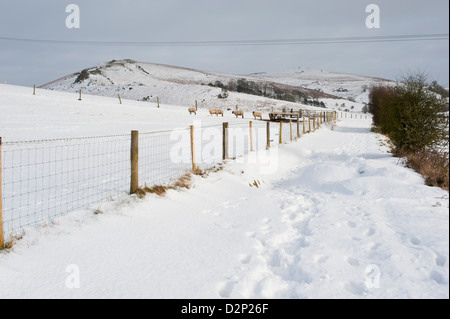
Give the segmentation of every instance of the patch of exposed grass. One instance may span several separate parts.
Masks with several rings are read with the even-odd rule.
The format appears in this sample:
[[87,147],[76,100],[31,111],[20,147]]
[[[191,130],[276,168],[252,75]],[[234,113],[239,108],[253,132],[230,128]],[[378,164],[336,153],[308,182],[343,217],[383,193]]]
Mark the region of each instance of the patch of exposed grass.
[[395,154],[397,155],[406,158],[406,165],[422,175],[425,179],[425,182],[427,186],[439,187],[445,190],[449,191],[449,162],[448,153],[442,153],[435,150],[425,150],[417,153]]
[[4,247],[0,247],[0,252],[6,252],[6,253],[10,252],[13,248],[16,242],[22,239],[23,238],[23,234],[19,235],[15,235],[17,236],[10,235],[9,240],[5,242],[5,243]]
[[187,173],[181,176],[176,180],[168,185],[160,185],[146,186],[137,190],[136,195],[140,198],[145,197],[148,193],[157,195],[162,197],[166,194],[168,190],[186,189],[190,189],[192,186],[192,175],[199,176],[206,178],[209,174],[210,170],[203,170],[198,168],[196,170]]
[[259,188],[261,186],[261,182],[258,180],[254,180],[253,183],[249,183],[249,185],[250,187],[254,187]]
[[94,212],[94,215],[100,215],[104,213],[102,210],[98,208],[98,210],[97,208]]

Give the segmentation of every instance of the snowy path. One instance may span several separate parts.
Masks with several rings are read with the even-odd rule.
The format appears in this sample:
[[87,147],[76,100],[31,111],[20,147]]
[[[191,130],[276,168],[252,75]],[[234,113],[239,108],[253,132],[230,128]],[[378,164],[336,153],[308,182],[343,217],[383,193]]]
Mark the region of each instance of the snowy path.
[[[338,124],[333,130],[326,128],[279,149],[279,168],[275,175],[261,174],[259,165],[231,163],[221,172],[213,174],[206,179],[196,178],[194,188],[188,191],[170,192],[166,198],[149,197],[142,201],[130,199],[128,203],[105,203],[99,207],[105,213],[95,216],[88,212],[82,212],[62,218],[58,225],[31,230],[10,254],[0,255],[0,298],[22,297],[67,298],[449,298],[449,245],[448,192],[424,186],[420,176],[400,164],[386,152],[382,137],[369,132],[370,121],[347,120]],[[78,289],[67,289],[66,280],[72,274],[65,271],[70,264],[79,268],[80,285]],[[260,188],[248,186],[256,181],[260,183]]]

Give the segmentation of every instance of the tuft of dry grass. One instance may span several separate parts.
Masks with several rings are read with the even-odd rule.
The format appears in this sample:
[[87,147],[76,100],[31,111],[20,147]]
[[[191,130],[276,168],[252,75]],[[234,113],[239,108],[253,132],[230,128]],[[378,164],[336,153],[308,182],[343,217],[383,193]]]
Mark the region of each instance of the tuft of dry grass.
[[[191,183],[192,175],[189,173],[187,173],[179,178],[173,183],[173,187],[176,188],[181,188],[190,189],[191,187]],[[195,174],[195,172],[192,173]]]
[[23,238],[23,233],[22,235],[16,236],[14,236],[10,235],[9,240],[6,242],[5,243],[4,247],[0,247],[0,251],[3,251],[8,252],[12,250],[15,243]]
[[413,169],[420,174],[425,178],[425,182],[427,186],[439,187],[445,190],[449,191],[449,162],[448,153],[443,153],[433,150],[425,150],[417,153],[397,154],[406,158],[406,162],[407,166]]
[[258,180],[254,180],[254,181],[253,183],[249,183],[250,188],[251,187],[254,187],[259,188],[261,186],[261,182]]
[[148,193],[153,194],[155,194],[159,196],[164,196],[169,188],[168,186],[160,185],[156,185],[149,187],[147,186],[143,189],[139,189],[138,197],[142,198],[143,197]]
[[172,183],[168,185],[154,185],[150,187],[146,186],[137,190],[136,195],[140,198],[144,198],[147,193],[154,194],[162,197],[166,194],[168,190],[185,189],[190,189],[192,186],[192,175],[200,176],[204,178],[208,176],[209,172],[208,170],[202,170],[197,168],[197,169],[191,172],[185,174],[181,176],[176,180]]

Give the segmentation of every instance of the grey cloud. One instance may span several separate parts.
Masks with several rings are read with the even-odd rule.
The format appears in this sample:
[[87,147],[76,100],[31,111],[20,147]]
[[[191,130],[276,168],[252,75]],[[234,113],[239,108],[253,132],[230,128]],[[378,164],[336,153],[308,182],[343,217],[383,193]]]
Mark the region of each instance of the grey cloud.
[[[329,0],[305,1],[283,0],[276,1],[258,0],[222,1],[200,0],[128,1],[122,0],[100,1],[73,0],[69,1],[54,0],[42,1],[0,1],[0,37],[95,41],[196,41],[361,36],[440,33],[448,33],[448,0],[421,1],[417,0],[372,1],[348,0],[335,1]],[[42,84],[83,68],[113,59],[130,58],[140,61],[171,64],[207,70],[242,74],[263,71],[276,71],[299,66],[389,78],[393,78],[409,70],[423,70],[443,84],[448,85],[448,56],[449,50],[448,41],[304,45],[221,47],[114,47],[21,43],[0,40],[0,80],[23,85]],[[371,3],[377,3],[381,9],[381,30],[370,30],[365,27],[365,6]],[[79,4],[81,11],[81,30],[70,30],[65,27],[65,6],[71,3]]]

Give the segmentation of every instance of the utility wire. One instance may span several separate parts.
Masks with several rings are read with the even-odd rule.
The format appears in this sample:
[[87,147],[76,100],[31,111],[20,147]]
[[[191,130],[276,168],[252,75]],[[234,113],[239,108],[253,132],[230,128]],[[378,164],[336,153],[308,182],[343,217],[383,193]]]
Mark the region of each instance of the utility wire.
[[413,35],[374,36],[348,37],[309,38],[289,39],[248,40],[201,41],[177,41],[157,42],[153,41],[145,42],[102,41],[53,40],[47,39],[35,39],[4,37],[0,37],[0,41],[7,41],[48,44],[71,45],[105,46],[140,47],[162,47],[175,46],[182,47],[219,46],[258,46],[269,45],[273,46],[284,45],[326,44],[365,43],[390,42],[422,41],[445,40],[449,40],[449,34],[417,34]]

